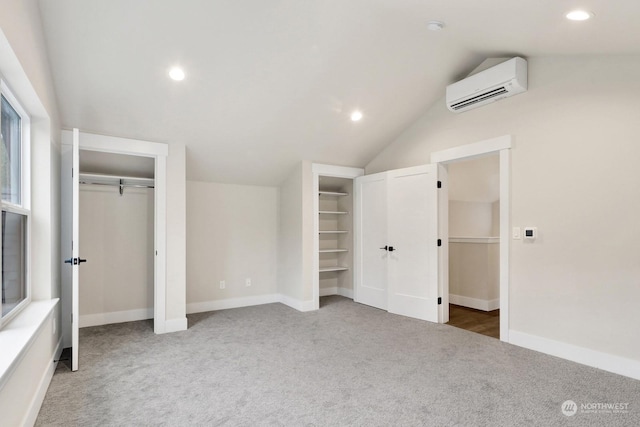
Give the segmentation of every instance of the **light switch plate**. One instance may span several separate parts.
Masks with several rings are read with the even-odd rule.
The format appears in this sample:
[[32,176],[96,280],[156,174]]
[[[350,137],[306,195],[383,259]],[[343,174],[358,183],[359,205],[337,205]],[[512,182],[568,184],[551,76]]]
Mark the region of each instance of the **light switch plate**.
[[514,240],[518,240],[521,239],[521,228],[519,227],[513,227],[512,233],[512,237]]

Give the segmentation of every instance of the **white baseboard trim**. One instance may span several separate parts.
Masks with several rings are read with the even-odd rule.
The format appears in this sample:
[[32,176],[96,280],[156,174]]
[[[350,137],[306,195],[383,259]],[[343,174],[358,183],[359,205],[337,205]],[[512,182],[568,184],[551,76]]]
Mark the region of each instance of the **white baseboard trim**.
[[338,287],[331,287],[327,288],[320,288],[319,291],[319,296],[321,297],[333,295],[338,295]]
[[340,287],[332,287],[328,288],[320,288],[319,291],[319,296],[321,297],[333,295],[338,295],[353,299],[353,290]]
[[58,362],[55,362],[59,359],[63,349],[62,346],[62,335],[58,341],[57,345],[51,357],[51,363],[48,364],[38,385],[36,392],[31,401],[22,425],[27,426],[33,426],[35,423],[54,373]]
[[279,302],[299,311],[303,312],[315,310],[315,305],[313,300],[303,301],[281,294],[279,296]]
[[[306,301],[302,301],[283,294],[267,294],[263,295],[209,301],[192,303],[187,304],[187,314],[245,307],[279,302],[301,312],[312,311],[316,309],[312,300]],[[320,289],[320,296],[335,295],[340,295],[348,298],[353,299],[353,291],[345,288],[334,287],[328,288]]]
[[263,295],[225,299],[192,303],[187,304],[187,314],[221,310],[273,303],[280,302],[280,294],[266,294],[268,295]]
[[500,299],[489,300],[485,300],[452,294],[449,294],[449,303],[479,310],[488,311],[492,311],[500,308]]
[[154,317],[153,308],[148,308],[146,309],[138,309],[122,311],[103,313],[81,315],[79,319],[79,328],[87,327],[118,323],[151,319]]
[[165,322],[164,333],[169,333],[183,331],[187,330],[188,326],[188,322],[186,317],[182,317],[184,318],[168,319]]
[[526,348],[561,358],[621,375],[640,380],[640,361],[613,355],[553,340],[520,332],[519,331],[509,330],[509,343]]
[[338,291],[338,295],[351,299],[353,299],[353,291],[352,289],[340,288],[339,286]]

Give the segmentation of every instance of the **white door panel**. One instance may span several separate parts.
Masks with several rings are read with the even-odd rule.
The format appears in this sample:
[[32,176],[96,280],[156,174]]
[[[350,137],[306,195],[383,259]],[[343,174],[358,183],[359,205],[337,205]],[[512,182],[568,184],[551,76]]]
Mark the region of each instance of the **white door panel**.
[[394,248],[389,261],[389,312],[434,322],[438,322],[438,275],[437,242],[438,236],[437,219],[437,170],[434,164],[389,172],[388,208],[389,216],[389,241]]
[[354,300],[360,303],[387,310],[387,251],[381,248],[387,245],[386,173],[355,178],[354,182],[355,188],[355,201],[354,208],[356,221],[357,251],[355,263],[356,273],[356,282]]

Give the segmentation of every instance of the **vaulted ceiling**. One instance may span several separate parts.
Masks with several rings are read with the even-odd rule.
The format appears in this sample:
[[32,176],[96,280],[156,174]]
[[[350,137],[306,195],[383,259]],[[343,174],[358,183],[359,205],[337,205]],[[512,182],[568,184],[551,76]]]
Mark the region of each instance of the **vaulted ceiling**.
[[[525,56],[640,53],[639,0],[538,0],[534,1],[490,0],[113,0],[39,0],[63,126],[96,133],[187,145],[187,179],[207,181],[271,185],[277,185],[300,159],[339,165],[364,166],[435,102],[443,97],[446,85],[466,75],[487,57],[516,55]],[[563,15],[576,7],[587,8],[595,17],[587,22],[570,22]],[[187,77],[179,83],[167,77],[170,66],[183,66]],[[444,21],[445,28],[437,33],[426,28],[429,20]],[[352,122],[348,116],[357,108],[365,115],[360,122]]]

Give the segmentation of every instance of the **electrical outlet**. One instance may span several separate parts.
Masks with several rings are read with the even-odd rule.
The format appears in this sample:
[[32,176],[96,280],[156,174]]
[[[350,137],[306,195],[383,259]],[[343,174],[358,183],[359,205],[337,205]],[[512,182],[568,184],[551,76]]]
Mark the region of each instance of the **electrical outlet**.
[[220,283],[220,289],[225,289],[226,287],[226,282],[223,280],[221,280]]
[[245,282],[246,286],[246,287],[250,287],[251,285],[251,279],[249,278],[247,278]]

